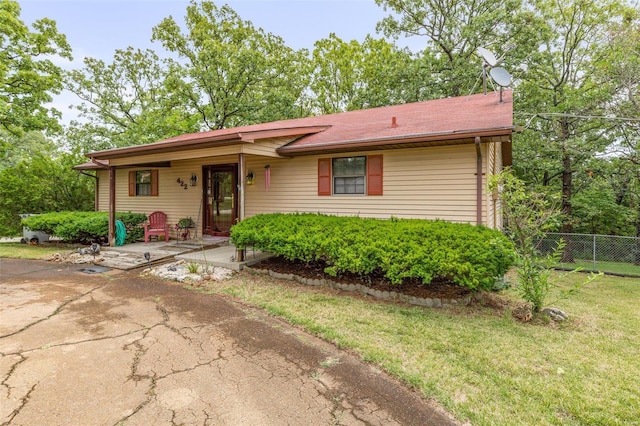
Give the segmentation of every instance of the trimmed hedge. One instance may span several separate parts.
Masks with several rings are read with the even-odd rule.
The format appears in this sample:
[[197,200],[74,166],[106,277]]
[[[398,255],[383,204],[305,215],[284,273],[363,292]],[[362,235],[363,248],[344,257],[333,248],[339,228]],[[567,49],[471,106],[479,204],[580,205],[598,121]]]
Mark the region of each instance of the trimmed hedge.
[[[108,212],[53,212],[44,214],[31,216],[22,219],[22,224],[32,230],[44,232],[51,235],[59,237],[68,242],[90,243],[96,241],[106,241],[108,237]],[[131,243],[143,238],[144,230],[139,225],[147,220],[147,215],[127,212],[129,213],[116,213],[116,219],[123,221],[128,232],[124,243]]]
[[411,219],[398,219],[384,220],[355,217],[342,217],[314,214],[285,214],[275,213],[249,217],[231,228],[231,242],[238,247],[252,247],[278,255],[290,260],[312,261],[323,260],[329,265],[324,271],[333,277],[346,272],[363,275],[381,271],[392,284],[401,284],[404,279],[417,278],[426,284],[435,279],[445,279],[471,289],[491,289],[498,278],[502,277],[514,263],[515,257],[512,244],[501,232],[482,226],[446,222]]

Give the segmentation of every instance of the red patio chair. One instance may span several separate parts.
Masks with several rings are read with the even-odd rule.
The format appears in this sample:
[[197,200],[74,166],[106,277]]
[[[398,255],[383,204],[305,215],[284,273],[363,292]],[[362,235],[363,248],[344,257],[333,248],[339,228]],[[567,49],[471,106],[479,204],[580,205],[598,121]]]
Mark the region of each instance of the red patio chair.
[[169,225],[167,222],[167,216],[164,212],[156,211],[151,213],[148,217],[149,223],[144,225],[144,233],[145,243],[148,243],[149,237],[154,235],[157,236],[163,235],[166,242],[169,240]]

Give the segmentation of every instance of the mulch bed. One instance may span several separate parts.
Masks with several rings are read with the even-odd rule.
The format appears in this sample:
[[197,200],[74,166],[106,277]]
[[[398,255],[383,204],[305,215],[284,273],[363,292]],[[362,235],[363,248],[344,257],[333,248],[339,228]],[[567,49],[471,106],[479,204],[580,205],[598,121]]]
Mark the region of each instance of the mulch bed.
[[428,284],[422,284],[418,279],[405,279],[401,285],[393,285],[379,272],[364,276],[353,274],[342,274],[337,277],[328,276],[324,271],[327,265],[321,261],[304,262],[300,261],[290,261],[282,257],[272,257],[255,264],[254,268],[271,270],[279,273],[292,274],[308,278],[317,279],[321,278],[347,284],[361,284],[382,291],[392,291],[420,298],[461,299],[471,294],[472,291],[449,281],[441,280],[435,280]]

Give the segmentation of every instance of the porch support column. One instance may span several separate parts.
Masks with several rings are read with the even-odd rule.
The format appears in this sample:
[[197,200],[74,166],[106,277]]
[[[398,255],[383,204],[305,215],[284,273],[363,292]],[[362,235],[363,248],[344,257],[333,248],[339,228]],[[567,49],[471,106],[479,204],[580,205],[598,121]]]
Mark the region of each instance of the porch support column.
[[[239,183],[238,188],[239,199],[238,206],[238,220],[241,221],[245,218],[245,180],[246,170],[245,157],[244,153],[239,153],[238,162]],[[245,255],[245,247],[239,248],[238,246],[236,249],[236,261],[240,262],[244,261]]]
[[477,156],[476,169],[476,187],[476,217],[477,225],[482,224],[482,196],[483,192],[482,187],[483,180],[482,175],[482,165],[481,142],[481,138],[477,135],[475,138],[476,158]]
[[109,197],[108,220],[108,242],[111,247],[115,246],[115,238],[116,216],[116,169],[112,165],[109,169]]
[[239,222],[243,220],[245,216],[245,177],[246,173],[245,154],[240,152],[238,161],[239,185],[238,189],[239,197],[238,210],[238,216]]

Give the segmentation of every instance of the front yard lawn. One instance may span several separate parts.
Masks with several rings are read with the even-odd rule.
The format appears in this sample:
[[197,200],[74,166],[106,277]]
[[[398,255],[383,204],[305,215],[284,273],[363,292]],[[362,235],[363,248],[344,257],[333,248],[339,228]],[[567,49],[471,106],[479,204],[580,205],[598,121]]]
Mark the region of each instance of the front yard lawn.
[[[424,397],[437,400],[460,421],[478,425],[638,424],[640,401],[640,326],[640,279],[602,276],[572,297],[553,304],[570,315],[569,321],[559,324],[539,319],[527,324],[516,321],[507,309],[481,305],[435,309],[427,309],[383,302],[363,296],[304,286],[263,276],[242,273],[227,281],[207,284],[201,291],[226,294],[258,306],[342,347],[353,349],[365,360],[376,364],[421,392]],[[573,280],[585,279],[580,273],[564,278],[563,286],[568,289]],[[515,293],[505,292],[502,297],[516,299]]]
[[15,242],[0,243],[0,258],[14,258],[40,260],[50,258],[54,253],[67,252],[75,249],[74,247],[63,243],[44,243],[37,245],[24,244]]
[[[421,392],[423,396],[437,401],[460,421],[478,425],[639,425],[640,378],[640,279],[602,276],[571,297],[549,304],[567,312],[571,319],[560,324],[538,319],[526,324],[516,320],[499,303],[429,309],[379,301],[362,295],[300,285],[259,275],[240,273],[229,280],[220,282],[207,281],[197,290],[228,295],[262,308],[342,347],[354,350],[365,360],[376,364]],[[40,259],[70,248],[54,246],[33,246],[16,243],[1,243],[0,256]],[[562,288],[569,289],[576,280],[584,280],[583,274],[572,274],[563,279]],[[516,300],[515,292],[501,292],[501,298]]]

